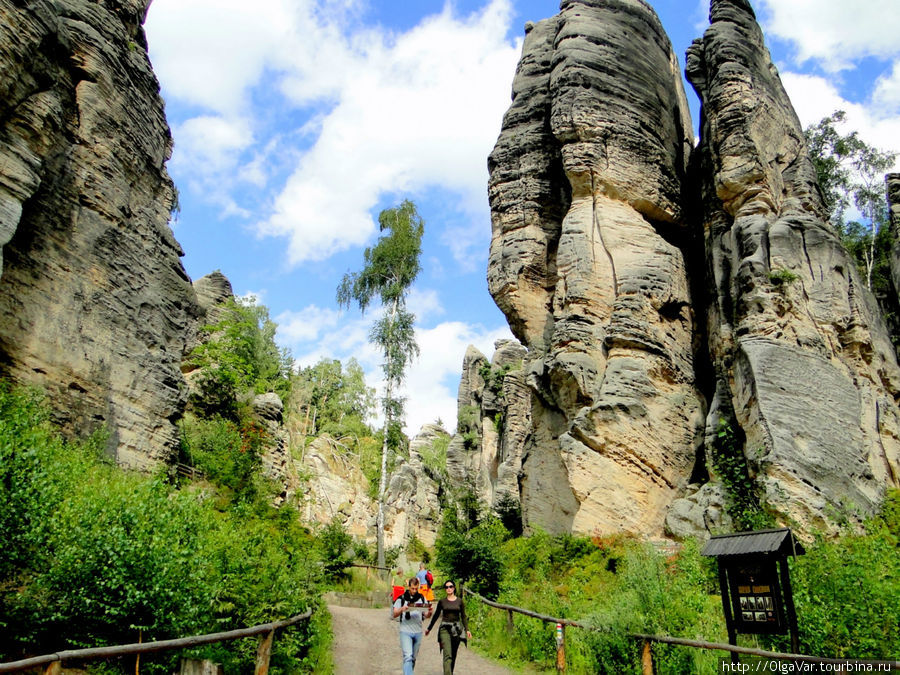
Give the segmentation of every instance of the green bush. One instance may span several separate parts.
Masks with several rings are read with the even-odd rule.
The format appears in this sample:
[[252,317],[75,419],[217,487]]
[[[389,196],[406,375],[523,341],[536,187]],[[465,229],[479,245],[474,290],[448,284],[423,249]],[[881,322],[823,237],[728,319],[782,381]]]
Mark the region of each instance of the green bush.
[[471,582],[472,589],[493,599],[498,594],[503,564],[500,549],[501,544],[509,537],[509,533],[496,517],[489,517],[471,529],[465,529],[456,518],[446,515],[435,545],[437,566],[449,576],[461,582]]
[[317,541],[323,561],[326,578],[331,581],[336,581],[348,578],[347,567],[353,563],[353,557],[354,547],[352,538],[338,520],[333,521],[319,531]]
[[[4,545],[0,549],[0,657],[5,660],[67,648],[108,645],[162,639],[226,630],[286,617],[318,606],[322,567],[311,536],[300,525],[297,512],[287,508],[277,510],[260,501],[238,503],[221,513],[202,493],[178,490],[158,477],[127,473],[100,459],[101,438],[89,443],[65,443],[47,424],[47,413],[36,394],[16,391],[0,381],[0,531]],[[312,672],[314,663],[310,658],[328,638],[319,620],[283,632],[275,642],[272,673]],[[253,667],[255,640],[196,650],[198,654],[220,653],[231,673]],[[143,672],[171,672],[176,654],[142,658]]]
[[796,274],[785,268],[777,268],[771,270],[768,275],[770,283],[779,288],[783,288],[801,278]]
[[264,491],[259,473],[262,463],[262,456],[267,438],[265,430],[255,421],[248,419],[241,423],[219,417],[204,419],[187,414],[181,423],[182,440],[181,461],[199,469],[208,478],[219,486],[227,489],[235,499],[251,501]]
[[202,328],[205,339],[190,355],[189,360],[196,367],[202,368],[200,395],[191,397],[191,404],[195,411],[204,416],[220,415],[228,417],[236,407],[236,402],[243,392],[258,394],[270,391],[277,392],[284,402],[289,398],[292,383],[291,372],[293,361],[288,351],[278,347],[274,341],[277,325],[270,320],[267,308],[252,301],[237,299],[228,301],[222,310],[221,321]]
[[[791,573],[799,625],[801,652],[837,658],[872,659],[895,659],[900,652],[900,626],[897,619],[900,614],[900,529],[897,517],[900,491],[893,490],[885,501],[883,515],[868,522],[866,534],[846,534],[836,539],[818,538],[805,555],[791,559]],[[786,642],[775,643],[785,648]]]
[[[500,585],[499,601],[553,617],[572,618],[596,627],[596,631],[571,628],[566,631],[566,653],[569,673],[640,673],[639,643],[626,635],[631,632],[656,632],[726,641],[719,599],[708,594],[715,589],[709,561],[700,557],[697,545],[689,544],[677,555],[668,557],[649,546],[629,538],[595,539],[537,532],[533,536],[510,540],[501,546],[504,572]],[[506,631],[506,614],[472,601],[471,612],[480,637],[477,646],[486,646],[491,653],[514,664],[535,663],[550,668],[556,656],[554,626],[528,617],[515,616],[515,634],[511,638]],[[654,645],[654,657],[658,673],[716,673],[718,655],[696,650]]]

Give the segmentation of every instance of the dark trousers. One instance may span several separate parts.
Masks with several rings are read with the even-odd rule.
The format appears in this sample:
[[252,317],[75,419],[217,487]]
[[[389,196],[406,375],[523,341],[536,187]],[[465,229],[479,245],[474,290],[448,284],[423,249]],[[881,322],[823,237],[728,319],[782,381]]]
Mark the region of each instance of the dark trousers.
[[460,638],[454,638],[447,627],[441,626],[438,635],[438,640],[441,647],[443,658],[443,675],[452,675],[455,665],[457,653],[461,640]]

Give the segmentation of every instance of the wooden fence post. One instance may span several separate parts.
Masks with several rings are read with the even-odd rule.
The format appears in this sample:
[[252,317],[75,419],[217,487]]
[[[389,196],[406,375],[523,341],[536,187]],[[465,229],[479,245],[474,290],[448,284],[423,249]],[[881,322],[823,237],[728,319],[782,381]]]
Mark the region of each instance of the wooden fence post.
[[49,664],[45,672],[45,675],[60,675],[62,668],[62,661],[55,661]]
[[[140,669],[140,653],[137,653],[135,660],[135,675],[139,675]],[[138,644],[142,644],[142,629],[139,629]]]
[[258,648],[255,670],[255,675],[268,675],[271,652],[275,631],[273,630],[261,637],[260,644]]
[[651,641],[645,640],[642,646],[641,662],[642,668],[642,675],[653,675],[653,667],[652,656]]
[[515,629],[513,617],[513,612],[510,608],[507,612],[508,616],[507,617],[507,630],[511,637],[515,633]]
[[557,644],[557,649],[556,668],[557,672],[562,673],[566,672],[565,643],[565,632],[564,625],[558,622],[556,626]]

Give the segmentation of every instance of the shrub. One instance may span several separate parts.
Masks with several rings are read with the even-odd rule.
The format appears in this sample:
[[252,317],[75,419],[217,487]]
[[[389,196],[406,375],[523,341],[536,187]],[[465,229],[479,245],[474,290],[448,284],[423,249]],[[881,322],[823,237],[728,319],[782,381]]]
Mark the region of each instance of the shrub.
[[505,528],[510,532],[513,537],[520,537],[523,533],[522,510],[520,501],[507,492],[497,501],[494,507],[494,511]]
[[805,555],[790,559],[794,596],[798,615],[801,649],[803,653],[839,658],[874,659],[894,659],[900,652],[900,625],[896,619],[900,614],[900,531],[897,527],[896,510],[899,500],[895,489],[886,499],[882,515],[868,522],[866,534],[848,534],[836,539],[818,538]]
[[324,569],[327,580],[336,581],[347,578],[346,568],[353,563],[352,553],[354,552],[354,544],[352,538],[346,531],[341,522],[337,520],[333,521],[320,530],[318,534],[317,542],[324,564]]
[[239,423],[219,417],[204,420],[188,414],[181,423],[182,439],[181,460],[201,470],[214,483],[229,490],[236,499],[253,500],[260,492],[261,479],[259,473],[262,463],[261,457],[267,437],[265,430],[257,423],[249,419]]
[[777,268],[771,270],[768,275],[770,283],[777,287],[782,288],[798,280],[800,277],[796,274],[785,268]]
[[500,553],[500,545],[509,537],[509,533],[496,517],[489,517],[472,529],[464,529],[455,518],[446,516],[435,544],[437,566],[449,576],[463,582],[470,582],[474,590],[491,598],[497,597],[502,573],[503,563]]
[[[0,551],[0,653],[4,659],[68,648],[135,642],[139,634],[146,641],[231,629],[289,616],[318,605],[318,585],[322,577],[312,540],[291,508],[276,510],[261,502],[236,504],[223,514],[198,493],[178,490],[158,477],[126,473],[99,458],[101,442],[65,443],[46,423],[47,413],[35,394],[13,390],[0,382],[0,530],[4,544]],[[312,672],[309,657],[327,636],[316,622],[283,632],[275,642],[272,672]],[[255,640],[197,650],[197,654],[220,652],[231,673],[253,667]],[[142,658],[143,672],[171,672],[173,655]]]
[[743,451],[743,440],[725,420],[721,420],[716,437],[711,446],[712,462],[726,490],[726,508],[738,530],[747,531],[772,527],[772,518],[763,509],[757,493],[757,488],[750,476],[746,458]]

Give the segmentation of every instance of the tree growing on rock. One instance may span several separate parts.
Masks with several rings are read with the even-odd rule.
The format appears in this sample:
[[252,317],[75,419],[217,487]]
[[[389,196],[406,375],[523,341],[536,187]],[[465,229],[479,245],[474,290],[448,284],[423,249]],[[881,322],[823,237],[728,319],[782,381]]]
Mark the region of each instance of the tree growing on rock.
[[397,394],[410,362],[419,352],[414,333],[414,316],[406,307],[407,295],[420,270],[419,261],[424,224],[413,202],[406,200],[399,206],[383,210],[379,216],[380,231],[384,233],[375,245],[364,251],[364,268],[360,271],[345,274],[337,290],[337,302],[346,309],[355,302],[363,314],[375,298],[380,299],[383,312],[371,328],[370,339],[382,352],[385,387],[382,405],[384,420],[376,526],[377,566],[385,566],[384,539],[384,500],[387,484],[388,453],[398,450],[402,441],[403,411],[404,399]]

